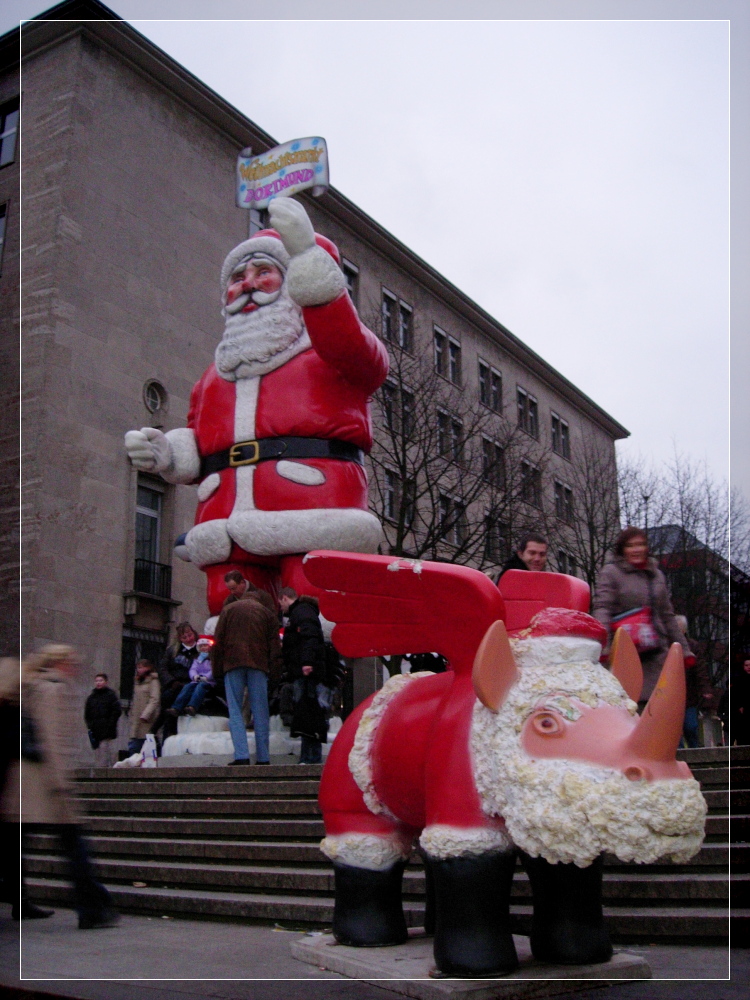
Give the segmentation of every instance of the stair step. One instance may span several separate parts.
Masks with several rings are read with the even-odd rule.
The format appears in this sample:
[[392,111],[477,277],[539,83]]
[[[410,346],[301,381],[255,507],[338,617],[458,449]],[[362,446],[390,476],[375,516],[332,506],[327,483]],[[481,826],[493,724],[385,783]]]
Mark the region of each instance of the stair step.
[[172,816],[206,814],[219,816],[232,815],[255,816],[320,815],[317,800],[299,799],[230,799],[192,798],[188,799],[159,797],[147,799],[100,797],[86,801],[86,812],[90,815],[114,815],[118,814],[137,815],[146,813],[152,816],[156,814]]
[[245,799],[249,796],[275,799],[284,796],[317,799],[319,781],[293,781],[289,780],[265,781],[230,780],[220,781],[151,781],[143,779],[113,783],[104,780],[81,783],[77,790],[78,797],[86,804],[92,798],[122,796],[133,797],[196,797],[201,799],[212,798],[234,798]]
[[234,767],[230,771],[224,766],[209,767],[201,766],[191,767],[177,766],[171,767],[161,764],[156,768],[83,768],[75,769],[74,774],[76,781],[85,784],[88,780],[129,781],[136,779],[165,782],[195,779],[206,780],[208,771],[211,781],[246,779],[259,780],[285,779],[319,781],[324,765],[306,765],[302,767],[297,763],[288,765],[271,764],[263,766],[253,765]]
[[325,835],[323,820],[238,819],[166,818],[111,816],[87,816],[86,829],[92,832],[113,832],[157,835],[162,834],[168,837],[200,836],[273,837],[280,839],[303,837],[309,837],[320,841]]

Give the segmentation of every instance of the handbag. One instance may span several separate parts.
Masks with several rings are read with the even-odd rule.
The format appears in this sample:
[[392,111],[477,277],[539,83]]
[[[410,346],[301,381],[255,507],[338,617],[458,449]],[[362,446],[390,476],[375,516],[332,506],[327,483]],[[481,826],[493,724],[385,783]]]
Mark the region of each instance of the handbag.
[[661,641],[654,625],[651,607],[643,606],[625,612],[612,618],[611,623],[613,629],[622,628],[629,634],[639,654],[647,653],[661,648]]

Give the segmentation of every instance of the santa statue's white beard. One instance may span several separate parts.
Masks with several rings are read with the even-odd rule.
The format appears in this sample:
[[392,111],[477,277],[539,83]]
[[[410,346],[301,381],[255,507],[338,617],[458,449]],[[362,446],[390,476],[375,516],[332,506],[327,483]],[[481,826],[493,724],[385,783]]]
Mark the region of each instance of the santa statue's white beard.
[[289,297],[284,284],[277,299],[251,312],[226,315],[224,335],[215,352],[216,369],[222,377],[229,381],[263,375],[275,369],[311,346],[310,338],[305,327],[301,308]]

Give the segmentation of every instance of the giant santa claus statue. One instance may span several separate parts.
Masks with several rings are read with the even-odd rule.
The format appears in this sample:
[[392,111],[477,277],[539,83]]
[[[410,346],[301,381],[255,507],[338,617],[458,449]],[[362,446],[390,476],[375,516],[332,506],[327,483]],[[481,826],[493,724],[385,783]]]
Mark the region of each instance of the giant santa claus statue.
[[274,594],[279,586],[293,586],[299,593],[314,592],[302,572],[302,557],[313,548],[373,553],[381,539],[381,524],[369,511],[364,457],[373,442],[368,400],[389,372],[387,351],[375,335],[363,326],[347,293],[335,244],[315,232],[303,206],[290,198],[276,198],[268,208],[273,229],[260,231],[233,249],[224,262],[221,275],[225,329],[213,362],[192,390],[187,427],[166,432],[148,427],[125,434],[126,451],[136,469],[158,472],[168,483],[197,485],[198,503],[195,523],[184,539],[187,556],[207,574],[207,599],[211,616],[219,613],[227,593],[223,576],[235,568],[254,584]]

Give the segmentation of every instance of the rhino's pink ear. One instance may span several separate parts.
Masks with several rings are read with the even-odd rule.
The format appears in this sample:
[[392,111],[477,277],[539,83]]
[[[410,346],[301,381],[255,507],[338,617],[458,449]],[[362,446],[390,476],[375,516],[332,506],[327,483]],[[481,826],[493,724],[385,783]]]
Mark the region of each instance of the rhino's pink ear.
[[626,629],[619,628],[615,633],[610,652],[610,668],[612,673],[622,686],[630,699],[638,702],[643,684],[643,674],[641,662],[638,653],[631,637]]
[[497,712],[503,703],[509,690],[518,678],[518,672],[513,656],[504,623],[499,619],[489,627],[477,651],[474,662],[472,675],[473,685],[477,696],[482,703],[493,712]]

